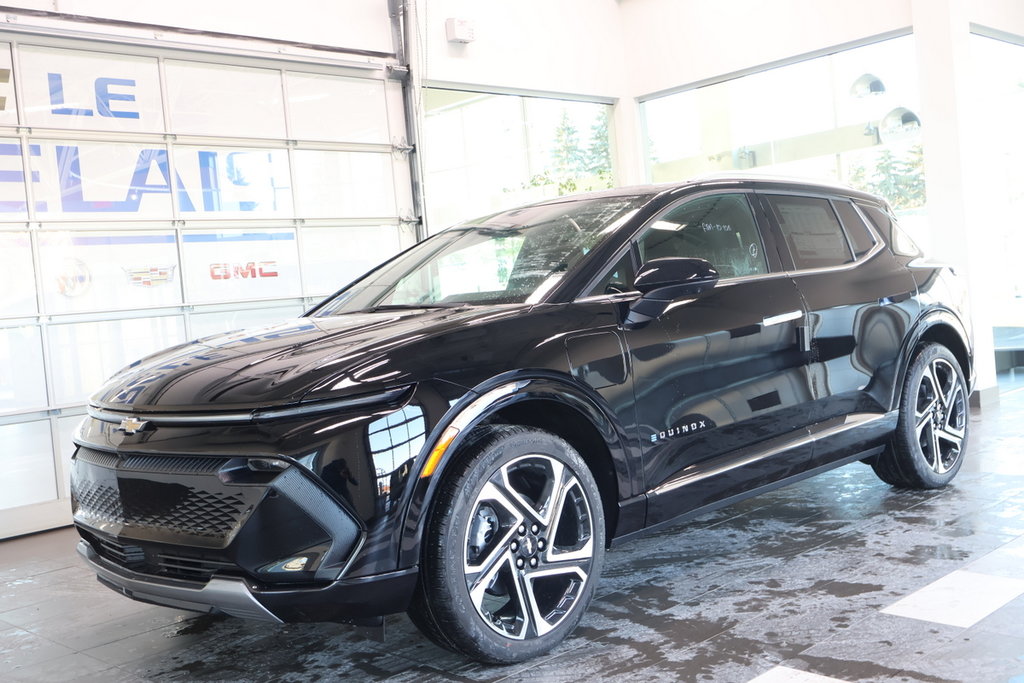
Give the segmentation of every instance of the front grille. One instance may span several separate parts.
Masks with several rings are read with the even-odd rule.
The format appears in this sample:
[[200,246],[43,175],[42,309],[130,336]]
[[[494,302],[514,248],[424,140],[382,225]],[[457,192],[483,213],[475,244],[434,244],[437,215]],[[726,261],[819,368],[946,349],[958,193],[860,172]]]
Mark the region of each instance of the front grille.
[[178,578],[193,580],[207,580],[216,572],[221,570],[238,569],[233,563],[206,559],[193,558],[169,554],[157,554],[157,574]]
[[98,552],[105,557],[122,566],[132,569],[139,569],[145,565],[145,553],[141,547],[129,545],[124,545],[105,540],[97,540]]
[[219,457],[194,456],[134,455],[130,454],[119,457],[115,454],[82,447],[78,449],[75,457],[80,461],[109,469],[144,473],[165,474],[213,474],[223,467],[230,459]]
[[74,481],[73,492],[77,505],[76,515],[104,523],[152,529],[161,529],[176,533],[220,539],[226,538],[240,523],[248,505],[241,493],[231,494],[223,492],[204,490],[182,484],[153,482],[146,480],[121,480],[118,487],[99,481]]
[[140,573],[182,580],[206,582],[217,572],[237,573],[240,569],[232,562],[183,555],[144,549],[140,546],[121,543],[89,534],[85,535],[100,556],[118,565]]
[[217,476],[231,458],[215,456],[117,454],[81,447],[76,453],[73,466],[72,489],[75,519],[111,534],[143,539],[149,538],[188,537],[196,544],[208,547],[223,547],[240,527],[261,496],[263,489],[227,485]]

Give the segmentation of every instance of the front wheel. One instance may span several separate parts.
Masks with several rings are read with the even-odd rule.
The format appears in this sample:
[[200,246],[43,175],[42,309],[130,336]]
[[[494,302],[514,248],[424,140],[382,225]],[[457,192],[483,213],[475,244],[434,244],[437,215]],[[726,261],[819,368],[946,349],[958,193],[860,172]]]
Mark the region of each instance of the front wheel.
[[897,430],[887,450],[872,462],[873,469],[882,480],[890,484],[907,488],[930,489],[945,486],[954,478],[961,467],[968,440],[969,416],[967,386],[958,362],[947,348],[938,344],[927,344],[921,349],[908,370],[901,400]]
[[409,615],[423,633],[440,645],[488,663],[508,663],[526,660],[550,650],[575,628],[591,600],[603,560],[605,530],[601,500],[596,483],[585,462],[567,442],[547,432],[523,427],[491,426],[460,455],[437,495],[426,535],[419,584]]

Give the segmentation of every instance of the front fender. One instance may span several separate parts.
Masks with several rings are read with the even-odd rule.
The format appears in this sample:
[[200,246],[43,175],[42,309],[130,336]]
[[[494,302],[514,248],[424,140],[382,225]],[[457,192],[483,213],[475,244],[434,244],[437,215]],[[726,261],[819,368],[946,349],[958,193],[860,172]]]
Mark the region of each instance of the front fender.
[[[553,401],[577,411],[589,422],[600,435],[608,449],[616,476],[619,500],[629,498],[633,493],[635,479],[629,455],[630,440],[600,396],[591,389],[576,382],[570,376],[550,371],[523,371],[502,374],[477,386],[456,403],[431,431],[414,467],[415,483],[411,486],[401,531],[398,567],[403,568],[419,563],[420,544],[428,522],[431,504],[459,449],[476,427],[487,422],[499,411],[526,401]],[[430,463],[431,457],[438,448],[443,451],[435,465]]]

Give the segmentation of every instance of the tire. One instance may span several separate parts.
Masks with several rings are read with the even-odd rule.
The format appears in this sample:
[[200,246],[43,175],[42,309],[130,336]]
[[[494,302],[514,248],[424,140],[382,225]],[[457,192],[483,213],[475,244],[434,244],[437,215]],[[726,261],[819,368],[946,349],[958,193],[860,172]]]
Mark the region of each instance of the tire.
[[424,634],[439,645],[485,663],[504,664],[527,660],[549,651],[576,627],[592,598],[603,560],[605,535],[603,510],[598,487],[585,462],[567,442],[545,431],[517,426],[487,427],[460,452],[435,499],[425,535],[419,581],[408,615]]
[[967,387],[958,361],[946,347],[932,343],[923,346],[909,367],[903,388],[896,431],[886,450],[870,464],[879,478],[893,486],[916,489],[933,489],[945,486],[955,477],[961,467],[969,436],[969,413]]

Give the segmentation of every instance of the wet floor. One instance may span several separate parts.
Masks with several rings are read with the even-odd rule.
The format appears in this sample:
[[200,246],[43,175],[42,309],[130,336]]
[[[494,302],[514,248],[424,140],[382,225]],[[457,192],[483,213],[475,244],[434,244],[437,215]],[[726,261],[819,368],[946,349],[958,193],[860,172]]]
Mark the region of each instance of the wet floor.
[[327,624],[281,626],[194,614],[132,602],[99,585],[76,557],[74,531],[65,529],[0,543],[0,680],[118,681],[165,680],[313,681],[342,679],[408,681],[586,680],[787,681],[1024,681],[1024,390],[1004,396],[999,407],[972,418],[974,431],[965,468],[951,487],[937,492],[899,492],[877,480],[868,467],[857,463],[633,541],[608,553],[598,596],[576,633],[545,658],[509,667],[481,666],[440,649],[421,637],[404,616],[388,617],[386,642],[371,641],[347,627]]

